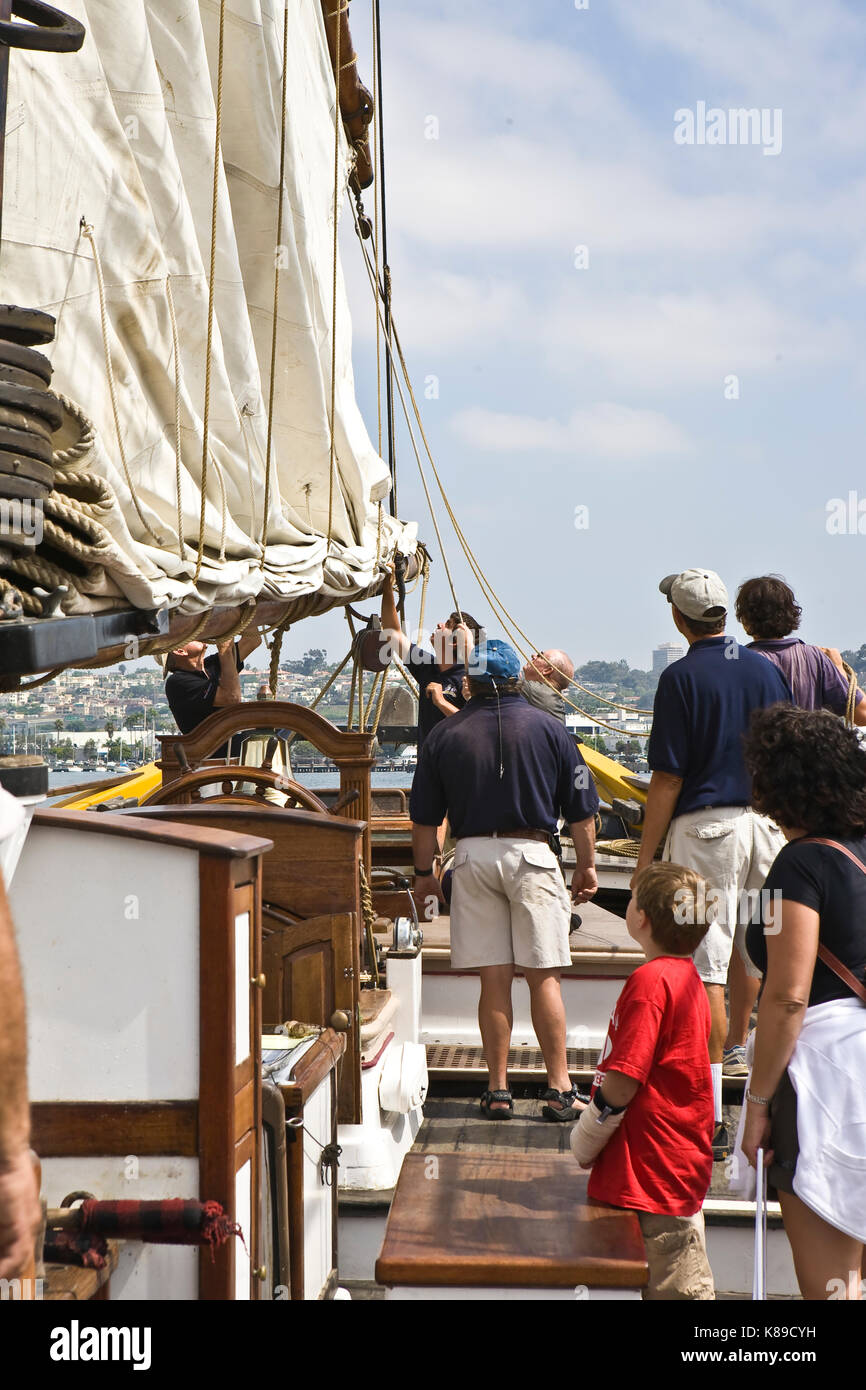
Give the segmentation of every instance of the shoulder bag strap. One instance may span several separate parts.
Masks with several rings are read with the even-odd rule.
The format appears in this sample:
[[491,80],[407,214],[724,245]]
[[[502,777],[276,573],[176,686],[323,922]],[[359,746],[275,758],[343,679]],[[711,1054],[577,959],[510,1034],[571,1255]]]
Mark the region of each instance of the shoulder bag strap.
[[[822,942],[818,947],[818,956],[829,969],[866,1004],[866,987]],[[797,843],[818,843],[834,848],[845,855],[866,875],[866,866],[845,846],[835,840],[818,837],[806,837]]]

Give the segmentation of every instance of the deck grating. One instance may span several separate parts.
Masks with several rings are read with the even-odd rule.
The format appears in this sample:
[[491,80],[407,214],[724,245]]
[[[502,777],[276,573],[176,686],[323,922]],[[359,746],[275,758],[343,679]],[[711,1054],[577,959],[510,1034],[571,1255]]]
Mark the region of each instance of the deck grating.
[[[428,1071],[432,1073],[451,1072],[471,1072],[485,1075],[487,1070],[482,1048],[462,1045],[427,1044]],[[527,1046],[509,1049],[508,1067],[509,1073],[547,1075],[541,1050]],[[597,1048],[567,1048],[568,1067],[571,1072],[595,1073],[599,1052]]]

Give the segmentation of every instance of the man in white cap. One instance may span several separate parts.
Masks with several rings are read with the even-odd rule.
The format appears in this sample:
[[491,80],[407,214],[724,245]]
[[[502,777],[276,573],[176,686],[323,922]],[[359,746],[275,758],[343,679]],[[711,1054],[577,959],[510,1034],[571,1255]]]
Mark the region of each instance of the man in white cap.
[[691,569],[664,578],[658,586],[671,605],[674,624],[690,645],[687,654],[661,672],[654,703],[652,731],[646,756],[652,773],[637,869],[650,864],[664,835],[663,858],[691,868],[712,886],[705,905],[694,905],[714,920],[695,954],[695,964],[707,990],[712,1019],[710,1054],[715,1106],[714,1158],[726,1158],[730,1142],[722,1118],[722,1071],[724,1055],[746,1043],[741,1014],[736,1021],[737,1037],[729,1031],[725,1006],[725,982],[735,940],[752,981],[751,1001],[757,996],[759,976],[745,953],[745,929],[750,915],[739,908],[754,901],[784,840],[778,828],[750,808],[751,786],[741,749],[753,710],[792,699],[790,688],[777,667],[724,634],[729,598],[721,577],[708,569]]

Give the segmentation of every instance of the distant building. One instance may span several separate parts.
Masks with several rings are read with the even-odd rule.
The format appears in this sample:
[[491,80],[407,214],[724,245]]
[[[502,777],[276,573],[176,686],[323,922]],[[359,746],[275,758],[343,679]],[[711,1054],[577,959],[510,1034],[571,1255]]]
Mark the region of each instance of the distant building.
[[668,642],[662,644],[653,650],[652,659],[652,672],[656,677],[668,666],[684,656],[684,648],[678,644]]

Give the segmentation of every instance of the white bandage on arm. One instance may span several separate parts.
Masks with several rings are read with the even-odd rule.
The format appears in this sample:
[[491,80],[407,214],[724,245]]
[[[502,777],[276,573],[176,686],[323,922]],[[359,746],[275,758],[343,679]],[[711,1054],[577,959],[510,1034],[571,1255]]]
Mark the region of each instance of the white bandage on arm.
[[573,1155],[580,1167],[586,1169],[590,1168],[612,1135],[618,1128],[626,1113],[625,1109],[616,1114],[607,1113],[602,1117],[593,1100],[581,1113],[577,1122],[572,1127],[570,1135],[570,1144]]

